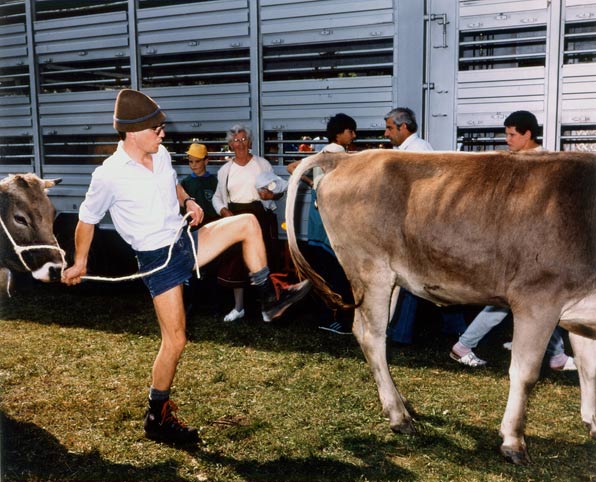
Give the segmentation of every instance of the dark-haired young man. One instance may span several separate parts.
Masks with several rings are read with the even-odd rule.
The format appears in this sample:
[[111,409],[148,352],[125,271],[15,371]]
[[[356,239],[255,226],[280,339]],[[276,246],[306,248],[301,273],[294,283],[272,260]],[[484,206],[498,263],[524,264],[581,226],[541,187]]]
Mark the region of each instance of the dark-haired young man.
[[[476,367],[484,366],[488,363],[476,355],[473,350],[492,328],[501,323],[509,313],[509,309],[487,305],[474,319],[451,350],[450,357],[465,366]],[[511,152],[530,151],[540,151],[543,147],[537,142],[540,131],[537,119],[531,112],[522,110],[514,112],[507,117],[504,122],[507,146]],[[549,365],[551,369],[556,370],[572,371],[577,369],[573,357],[567,356],[564,350],[563,329],[557,326],[554,331],[549,341],[546,352],[549,357]],[[505,343],[505,347],[510,349],[510,343]]]

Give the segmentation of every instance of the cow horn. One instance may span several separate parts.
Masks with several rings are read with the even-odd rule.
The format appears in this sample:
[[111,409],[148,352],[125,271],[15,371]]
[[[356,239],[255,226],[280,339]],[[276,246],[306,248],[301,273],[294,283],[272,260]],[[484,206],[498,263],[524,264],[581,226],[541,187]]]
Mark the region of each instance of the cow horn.
[[58,184],[62,181],[62,178],[57,178],[55,179],[48,180],[44,179],[42,180],[44,184],[44,188],[47,189],[53,187]]

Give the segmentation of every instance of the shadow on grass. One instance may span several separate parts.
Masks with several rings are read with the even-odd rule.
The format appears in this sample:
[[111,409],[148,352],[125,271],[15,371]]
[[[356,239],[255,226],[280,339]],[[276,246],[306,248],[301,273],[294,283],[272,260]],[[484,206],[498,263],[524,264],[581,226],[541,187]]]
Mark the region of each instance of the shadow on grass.
[[[528,438],[532,451],[540,462],[526,467],[513,466],[504,462],[498,452],[499,438],[496,433],[466,424],[457,426],[458,436],[472,439],[471,448],[464,448],[452,438],[453,429],[444,417],[421,416],[418,423],[418,434],[410,436],[396,435],[391,439],[382,440],[376,436],[343,437],[343,447],[359,461],[355,463],[343,462],[318,454],[307,457],[282,456],[271,461],[242,460],[199,448],[186,451],[188,455],[212,467],[223,467],[226,472],[233,472],[244,480],[258,481],[273,480],[296,481],[392,480],[409,481],[420,480],[422,467],[404,468],[400,463],[414,453],[424,456],[426,467],[424,472],[430,474],[434,467],[445,467],[446,461],[460,468],[462,477],[474,473],[481,467],[487,476],[505,477],[510,480],[591,481],[596,467],[593,455],[596,447],[593,441],[579,445],[535,436]],[[149,481],[186,480],[178,474],[181,463],[171,460],[145,467],[107,462],[96,450],[82,455],[67,451],[54,436],[34,424],[18,422],[2,414],[1,423],[3,442],[10,440],[10,448],[4,443],[5,480],[90,480]]]
[[[497,450],[501,439],[493,432],[480,429],[470,425],[458,426],[459,435],[472,439],[471,448],[464,448],[452,439],[449,433],[440,434],[436,427],[443,428],[447,425],[442,418],[424,417],[424,424],[418,434],[410,436],[396,435],[394,439],[385,441],[373,436],[343,438],[344,449],[351,452],[357,463],[341,462],[319,455],[298,458],[283,456],[271,461],[239,460],[219,454],[198,452],[194,456],[207,464],[224,466],[245,480],[258,481],[270,480],[299,481],[393,480],[406,481],[420,480],[423,473],[429,474],[446,467],[446,460],[450,463],[450,470],[461,471],[456,480],[467,480],[471,474],[477,474],[480,466],[488,481],[491,476],[496,480],[520,480],[583,481],[587,482],[593,480],[596,463],[593,456],[595,447],[593,441],[578,447],[574,444],[537,437],[530,437],[530,443],[539,460],[528,466],[516,466],[506,463]],[[410,455],[415,453],[426,460],[425,467],[418,466],[407,469],[401,461],[411,459]]]
[[143,481],[156,480],[155,476],[159,473],[159,480],[178,480],[176,463],[170,462],[162,462],[149,467],[141,468],[128,464],[117,464],[106,461],[97,451],[81,454],[71,453],[50,433],[33,424],[16,421],[0,412],[0,423],[3,450],[2,459],[4,466],[0,472],[6,482],[18,480],[64,480]]

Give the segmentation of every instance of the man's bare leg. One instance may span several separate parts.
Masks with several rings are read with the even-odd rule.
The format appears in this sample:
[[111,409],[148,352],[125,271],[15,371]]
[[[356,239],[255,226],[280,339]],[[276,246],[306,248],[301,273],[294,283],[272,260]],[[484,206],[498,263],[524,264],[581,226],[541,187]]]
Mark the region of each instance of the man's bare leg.
[[198,264],[202,266],[212,260],[226,249],[236,243],[241,242],[244,260],[247,266],[252,283],[259,290],[261,298],[263,321],[270,321],[282,315],[288,307],[305,296],[310,289],[310,282],[306,280],[294,285],[288,286],[276,294],[269,276],[265,247],[260,227],[256,218],[251,214],[242,214],[237,216],[227,217],[205,226],[198,231]]

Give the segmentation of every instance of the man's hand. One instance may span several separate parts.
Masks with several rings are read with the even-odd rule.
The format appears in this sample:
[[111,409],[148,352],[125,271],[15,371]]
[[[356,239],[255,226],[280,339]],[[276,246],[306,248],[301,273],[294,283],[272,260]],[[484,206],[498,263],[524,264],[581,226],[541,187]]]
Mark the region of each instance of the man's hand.
[[75,264],[63,272],[61,280],[64,284],[71,286],[81,283],[83,276],[87,273],[86,264],[79,264],[75,263]]
[[190,226],[198,226],[202,221],[204,217],[204,211],[195,201],[191,200],[186,203],[186,212],[191,213],[191,217]]

